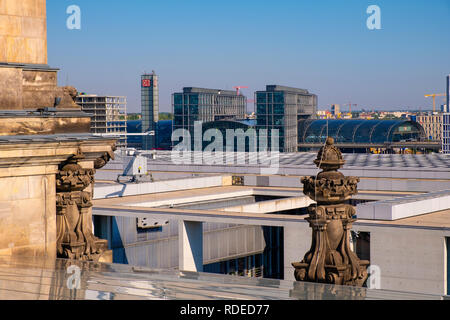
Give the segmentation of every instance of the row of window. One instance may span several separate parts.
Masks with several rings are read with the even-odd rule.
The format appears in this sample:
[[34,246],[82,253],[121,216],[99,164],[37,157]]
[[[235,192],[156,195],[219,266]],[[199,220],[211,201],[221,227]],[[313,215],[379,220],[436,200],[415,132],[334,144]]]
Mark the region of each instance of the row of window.
[[232,105],[236,105],[245,104],[247,100],[245,96],[235,96],[223,95],[223,96],[216,94],[209,94],[203,93],[201,94],[173,94],[173,104],[177,105],[188,104],[213,105],[211,104]]

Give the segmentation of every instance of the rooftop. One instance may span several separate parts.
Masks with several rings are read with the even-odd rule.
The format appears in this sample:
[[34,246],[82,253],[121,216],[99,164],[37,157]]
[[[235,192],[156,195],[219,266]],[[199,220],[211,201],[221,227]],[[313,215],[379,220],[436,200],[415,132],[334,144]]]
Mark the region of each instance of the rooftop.
[[275,91],[285,91],[294,93],[305,94],[309,94],[309,91],[305,89],[303,89],[291,87],[276,85],[267,85],[266,87],[266,91],[272,92]]
[[183,93],[204,93],[215,94],[228,95],[237,96],[235,91],[218,89],[199,88],[197,87],[184,87],[183,89]]

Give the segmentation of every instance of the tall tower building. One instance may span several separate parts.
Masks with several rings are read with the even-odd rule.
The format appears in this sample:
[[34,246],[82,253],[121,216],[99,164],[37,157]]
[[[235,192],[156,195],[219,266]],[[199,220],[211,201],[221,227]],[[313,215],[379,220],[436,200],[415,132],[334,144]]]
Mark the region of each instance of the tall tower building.
[[298,124],[300,120],[311,119],[317,118],[317,105],[318,100],[317,95],[311,93],[307,90],[276,85],[267,85],[265,91],[258,91],[255,93],[256,103],[257,130],[264,129],[270,130],[273,129],[278,129],[280,138],[279,143],[280,152],[297,152],[298,148]]
[[446,108],[447,112],[450,112],[450,106],[449,101],[450,103],[450,75],[447,75],[446,88]]
[[159,119],[159,94],[158,77],[153,70],[152,74],[143,74],[141,77],[141,100],[142,122],[142,133],[148,133],[150,134],[143,136],[143,150],[150,150],[156,148],[156,125]]

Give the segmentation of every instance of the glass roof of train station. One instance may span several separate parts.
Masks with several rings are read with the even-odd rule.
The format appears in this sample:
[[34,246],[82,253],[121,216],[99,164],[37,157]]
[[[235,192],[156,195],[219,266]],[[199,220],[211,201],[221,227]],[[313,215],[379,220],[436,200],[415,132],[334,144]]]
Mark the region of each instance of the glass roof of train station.
[[424,129],[417,122],[404,120],[366,120],[362,119],[348,120],[336,120],[304,120],[299,122],[298,131],[299,129],[299,143],[321,143],[325,141],[328,136],[333,137],[336,143],[353,143],[360,144],[377,143],[394,142],[419,140],[425,137]]

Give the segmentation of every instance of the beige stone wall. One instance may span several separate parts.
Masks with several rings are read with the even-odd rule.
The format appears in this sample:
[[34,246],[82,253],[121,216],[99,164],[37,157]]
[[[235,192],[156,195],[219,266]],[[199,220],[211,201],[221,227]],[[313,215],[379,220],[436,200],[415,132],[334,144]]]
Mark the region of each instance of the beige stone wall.
[[[56,208],[55,204],[56,200],[55,195],[56,191],[55,174],[41,174],[36,175],[4,177],[0,177],[0,255],[22,256],[56,256]],[[33,168],[29,168],[28,172],[32,175]],[[49,168],[54,171],[57,168]]]
[[81,109],[73,101],[63,87],[57,87],[57,70],[53,69],[47,69],[25,68],[14,66],[0,66],[0,110],[34,110],[47,107],[54,107],[55,98],[60,96],[61,102],[58,108],[70,108]]
[[16,68],[0,68],[0,109],[9,110],[13,110],[22,109],[22,69]]
[[0,0],[0,62],[34,64],[47,64],[46,0]]

